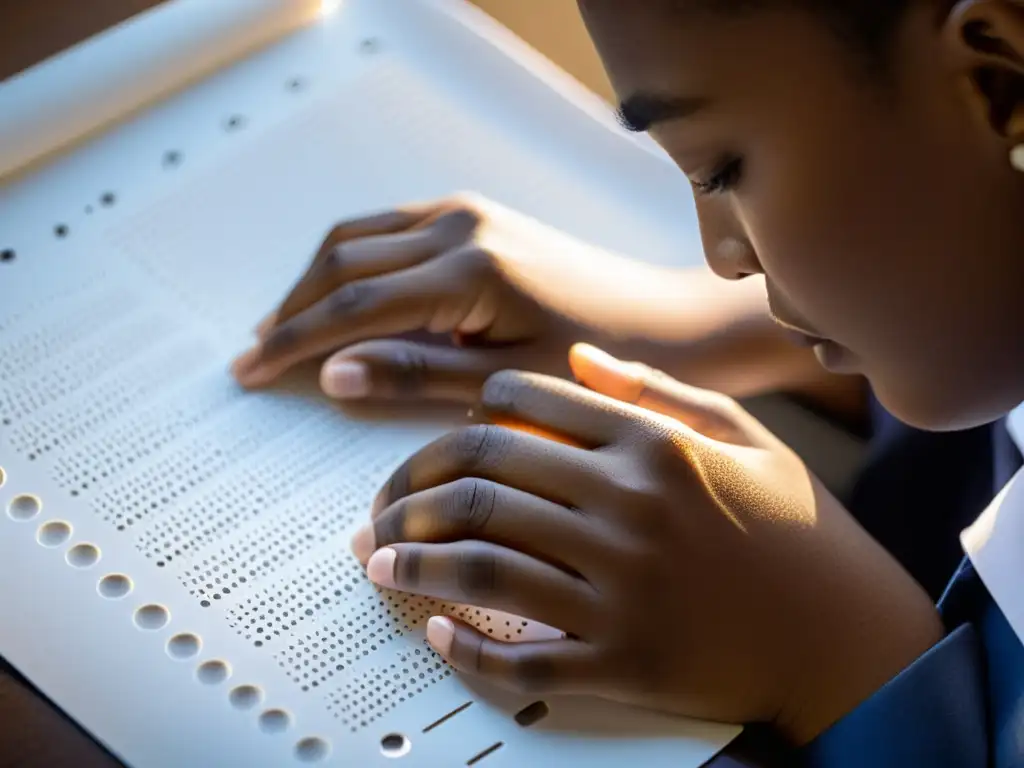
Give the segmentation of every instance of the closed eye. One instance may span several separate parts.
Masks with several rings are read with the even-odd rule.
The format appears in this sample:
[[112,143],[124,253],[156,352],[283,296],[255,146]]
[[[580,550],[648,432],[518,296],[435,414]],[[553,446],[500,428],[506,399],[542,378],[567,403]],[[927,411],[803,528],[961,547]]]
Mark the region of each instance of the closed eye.
[[707,195],[722,194],[734,190],[742,179],[743,171],[743,159],[736,155],[722,162],[707,180],[690,179],[691,184],[698,194]]

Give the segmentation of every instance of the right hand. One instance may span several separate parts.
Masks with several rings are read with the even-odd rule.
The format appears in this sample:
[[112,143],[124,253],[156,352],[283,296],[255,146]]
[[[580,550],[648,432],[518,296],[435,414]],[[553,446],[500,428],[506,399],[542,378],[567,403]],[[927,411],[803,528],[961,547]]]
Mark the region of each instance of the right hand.
[[[496,371],[513,366],[551,374],[567,374],[567,352],[573,341],[603,341],[582,315],[606,305],[614,312],[616,283],[607,264],[642,270],[646,268],[607,254],[542,224],[483,199],[463,196],[396,210],[340,224],[331,231],[306,272],[277,310],[258,327],[259,343],[235,362],[234,373],[243,386],[264,386],[298,363],[334,352],[322,367],[321,384],[327,394],[342,399],[418,399],[475,402],[485,378]],[[602,274],[601,296],[587,289],[588,275]]]

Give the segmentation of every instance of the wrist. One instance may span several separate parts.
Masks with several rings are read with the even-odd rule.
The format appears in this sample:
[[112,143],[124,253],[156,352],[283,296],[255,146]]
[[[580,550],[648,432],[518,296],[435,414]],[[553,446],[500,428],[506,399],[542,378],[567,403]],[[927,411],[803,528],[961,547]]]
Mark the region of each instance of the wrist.
[[[846,604],[838,621],[817,636],[833,638],[829,644],[823,644],[809,654],[791,698],[782,709],[775,725],[784,737],[795,746],[804,746],[855,709],[943,638],[944,630],[939,614],[922,591],[919,598],[886,615],[878,614],[872,619],[853,605]],[[889,600],[890,607],[896,608],[897,600]]]

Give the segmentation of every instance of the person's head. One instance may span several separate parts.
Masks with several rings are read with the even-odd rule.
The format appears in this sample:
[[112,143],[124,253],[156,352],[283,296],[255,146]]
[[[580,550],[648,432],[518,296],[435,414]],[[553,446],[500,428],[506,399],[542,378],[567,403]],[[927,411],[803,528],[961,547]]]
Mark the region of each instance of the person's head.
[[786,324],[836,343],[817,348],[827,364],[868,375],[881,401],[898,417],[925,428],[957,428],[992,420],[1024,399],[1024,176],[1010,165],[1011,148],[1024,142],[1024,0],[845,0],[579,0],[583,16],[623,105],[624,120],[650,132],[693,182],[708,263],[721,275],[732,278],[764,272],[774,313]]

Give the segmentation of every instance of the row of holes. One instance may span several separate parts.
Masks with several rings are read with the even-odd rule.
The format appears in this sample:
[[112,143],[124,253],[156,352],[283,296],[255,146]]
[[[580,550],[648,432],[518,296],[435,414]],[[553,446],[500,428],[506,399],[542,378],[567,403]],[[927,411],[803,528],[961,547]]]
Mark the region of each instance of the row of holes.
[[[148,604],[138,607],[133,614],[133,623],[140,631],[155,632],[164,629],[170,622],[171,616],[167,607],[157,604]],[[177,661],[186,661],[197,657],[203,647],[200,635],[184,631],[169,638],[165,647],[168,656]],[[7,516],[17,523],[29,522],[41,514],[43,506],[42,500],[34,494],[18,494],[7,503]],[[51,520],[40,524],[35,537],[40,546],[55,548],[67,542],[72,534],[72,524],[59,520]],[[106,574],[97,583],[97,592],[106,599],[119,600],[128,596],[133,590],[133,581],[125,574]],[[319,762],[330,754],[330,743],[318,737],[306,737],[295,743],[294,752],[296,759],[305,762]],[[264,693],[257,685],[242,684],[231,689],[227,697],[233,708],[244,711],[253,709],[263,702]],[[215,659],[200,663],[195,671],[198,682],[212,686],[225,682],[231,675],[231,668],[227,662]],[[257,719],[259,729],[268,734],[283,733],[291,727],[292,715],[284,709],[270,708],[262,711]],[[82,569],[92,568],[101,557],[99,548],[92,544],[80,543],[69,548],[64,557],[70,566]],[[0,488],[6,483],[6,472],[0,466]]]
[[[166,650],[171,659],[183,661],[193,658],[201,652],[202,639],[193,633],[177,633],[167,641]],[[149,604],[136,609],[133,620],[136,627],[145,631],[159,631],[171,621],[169,612],[164,606]],[[8,506],[8,514],[12,520],[23,522],[33,519],[41,512],[42,502],[37,496],[22,494],[12,499]],[[131,578],[122,574],[109,574],[100,579],[96,590],[106,599],[123,599],[133,590]],[[39,527],[36,538],[42,546],[55,547],[65,543],[71,536],[71,525],[62,521],[48,521]],[[220,660],[210,660],[199,665],[195,676],[203,684],[216,685],[226,681],[231,675],[230,665]],[[261,703],[264,696],[261,688],[245,684],[233,688],[229,694],[229,701],[236,709],[249,710]],[[99,561],[99,549],[90,544],[80,544],[68,549],[66,561],[75,567],[87,568]],[[315,737],[301,740],[296,746],[296,757],[310,762],[324,758],[330,750],[329,744]],[[390,758],[401,758],[411,751],[411,741],[403,734],[391,733],[381,739],[381,753]],[[514,717],[516,723],[525,728],[536,724],[550,714],[546,702],[538,701],[520,710]],[[259,720],[260,728],[268,732],[282,732],[290,723],[290,715],[283,710],[270,709],[263,712]],[[429,733],[468,709],[473,704],[471,700],[424,727],[422,733]],[[466,766],[475,765],[502,747],[504,743],[498,742],[469,759]],[[5,484],[6,474],[0,466],[0,488]]]
[[[358,50],[362,55],[373,55],[379,52],[381,46],[378,38],[369,37],[362,40],[359,45]],[[168,169],[178,167],[183,161],[183,153],[178,150],[169,150],[163,154],[162,165]],[[246,118],[242,115],[235,114],[226,119],[223,125],[226,132],[233,132],[246,126]],[[285,82],[285,88],[291,92],[299,92],[305,89],[306,81],[300,77],[293,77]],[[0,263],[8,263],[14,261],[17,255],[13,248],[8,247],[0,250]],[[58,223],[54,228],[54,235],[58,238],[66,238],[70,233],[70,227],[64,223]],[[99,199],[101,206],[112,207],[117,199],[113,192],[106,192]],[[86,205],[85,214],[91,214],[93,210],[93,205]]]

